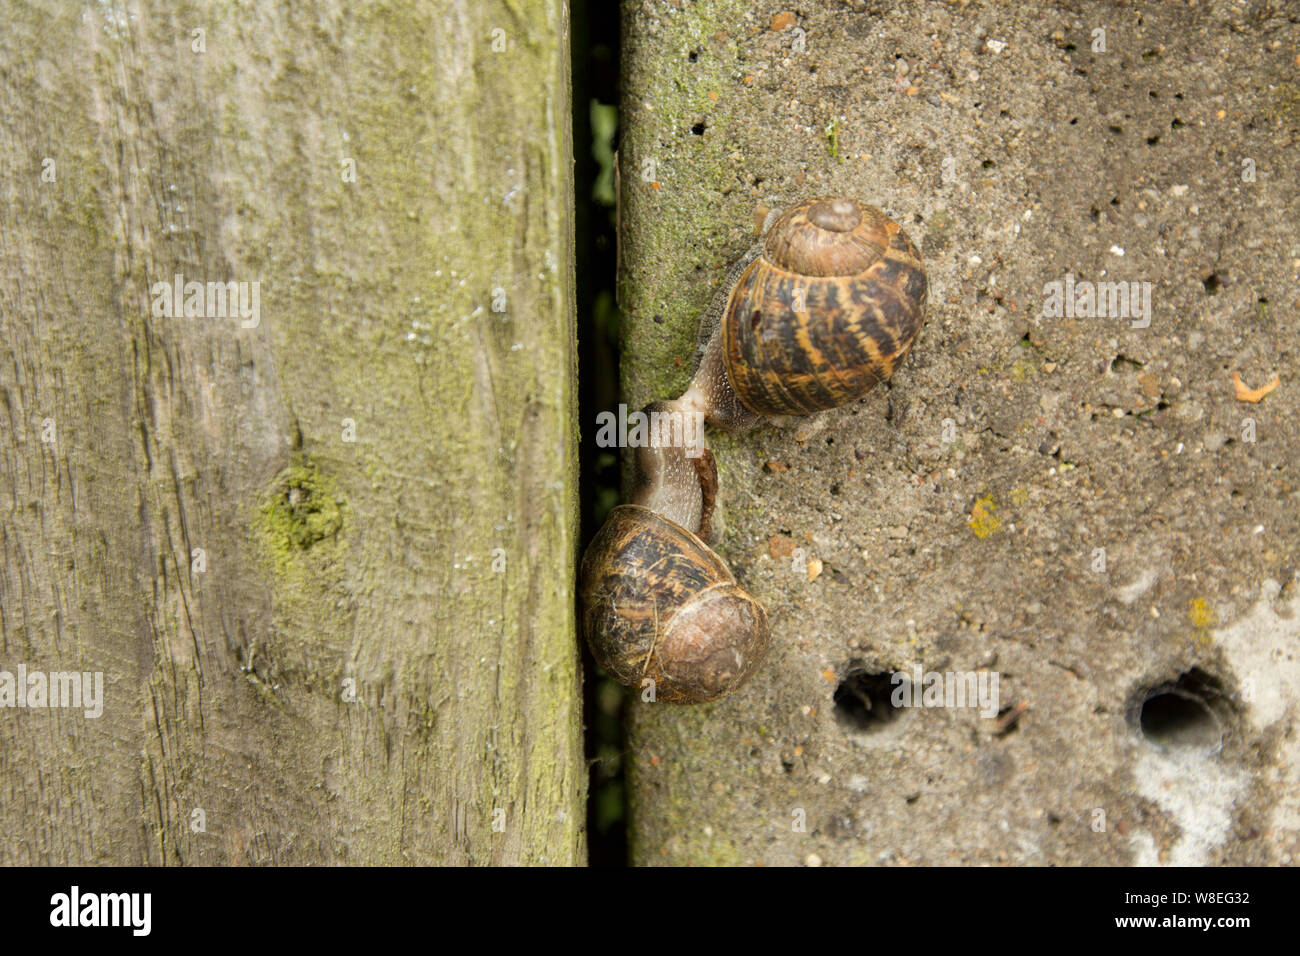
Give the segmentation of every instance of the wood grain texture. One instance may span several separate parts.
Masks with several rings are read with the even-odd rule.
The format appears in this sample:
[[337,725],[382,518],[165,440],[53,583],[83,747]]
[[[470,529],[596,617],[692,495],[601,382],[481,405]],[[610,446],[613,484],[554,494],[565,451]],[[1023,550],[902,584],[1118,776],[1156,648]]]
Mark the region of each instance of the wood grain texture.
[[[567,9],[562,0],[336,3],[17,3],[0,39],[0,582],[0,669],[103,671],[105,711],[0,709],[0,863],[238,864],[582,862],[584,786],[573,603],[576,513],[572,205]],[[260,319],[155,317],[150,287],[179,273],[188,281],[260,283]]]

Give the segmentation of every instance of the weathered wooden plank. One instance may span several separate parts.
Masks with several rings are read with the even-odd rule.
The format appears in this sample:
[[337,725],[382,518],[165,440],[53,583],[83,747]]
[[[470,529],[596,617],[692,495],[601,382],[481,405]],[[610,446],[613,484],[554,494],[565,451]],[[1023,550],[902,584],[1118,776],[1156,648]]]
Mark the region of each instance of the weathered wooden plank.
[[[0,326],[0,669],[103,671],[106,697],[98,720],[72,710],[0,710],[0,860],[7,863],[581,862],[585,782],[572,606],[576,505],[571,149],[566,4],[401,0],[383,4],[17,3],[0,35]],[[152,286],[179,276],[202,283],[247,283],[246,317],[166,317]]]

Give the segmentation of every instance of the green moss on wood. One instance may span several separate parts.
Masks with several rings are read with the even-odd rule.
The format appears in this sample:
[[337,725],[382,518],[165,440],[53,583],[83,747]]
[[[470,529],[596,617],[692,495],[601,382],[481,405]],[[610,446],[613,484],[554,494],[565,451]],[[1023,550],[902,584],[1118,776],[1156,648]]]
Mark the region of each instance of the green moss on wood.
[[305,552],[323,544],[335,544],[344,527],[347,504],[341,497],[335,480],[326,474],[307,456],[296,456],[292,464],[276,477],[258,508],[254,528],[262,549],[279,575],[286,576],[301,565]]

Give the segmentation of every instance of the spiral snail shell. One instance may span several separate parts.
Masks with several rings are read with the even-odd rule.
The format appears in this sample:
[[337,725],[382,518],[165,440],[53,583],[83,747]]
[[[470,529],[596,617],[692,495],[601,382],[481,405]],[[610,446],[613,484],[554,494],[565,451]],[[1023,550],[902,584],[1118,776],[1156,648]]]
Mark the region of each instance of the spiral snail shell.
[[674,703],[711,701],[730,693],[751,677],[768,643],[767,617],[763,606],[738,585],[724,562],[696,535],[665,517],[638,504],[615,507],[587,551],[582,564],[580,594],[583,628],[596,661],[623,683],[638,687],[647,677],[654,682],[656,699]]
[[768,232],[762,254],[753,260],[733,288],[721,325],[722,346],[731,387],[747,409],[762,415],[807,414],[851,403],[891,375],[910,349],[922,325],[927,285],[919,254],[899,225],[878,209],[844,198],[807,200],[786,211]]

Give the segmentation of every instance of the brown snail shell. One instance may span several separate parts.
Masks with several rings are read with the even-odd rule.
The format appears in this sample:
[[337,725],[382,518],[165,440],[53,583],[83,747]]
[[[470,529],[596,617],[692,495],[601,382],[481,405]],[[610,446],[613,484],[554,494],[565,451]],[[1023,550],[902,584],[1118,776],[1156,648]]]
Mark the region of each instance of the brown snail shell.
[[655,699],[675,703],[698,703],[718,699],[742,685],[754,672],[768,643],[768,624],[764,607],[738,585],[723,561],[695,534],[650,509],[634,504],[615,507],[584,555],[580,575],[580,602],[583,630],[596,661],[624,685],[641,688],[646,677],[654,681]]
[[741,404],[758,415],[809,414],[853,402],[893,373],[913,344],[923,322],[927,282],[919,254],[899,225],[878,209],[846,198],[814,198],[801,202],[785,212],[769,229],[761,252],[743,272],[732,291],[721,321],[722,350],[728,379]]

